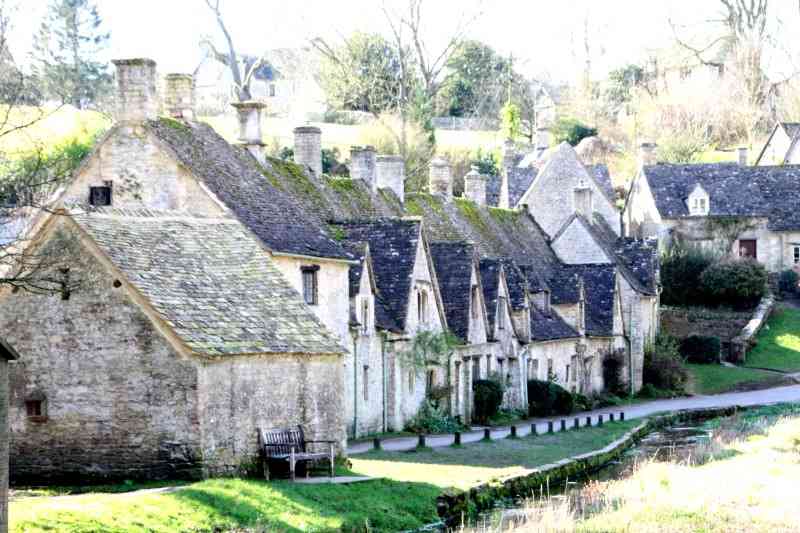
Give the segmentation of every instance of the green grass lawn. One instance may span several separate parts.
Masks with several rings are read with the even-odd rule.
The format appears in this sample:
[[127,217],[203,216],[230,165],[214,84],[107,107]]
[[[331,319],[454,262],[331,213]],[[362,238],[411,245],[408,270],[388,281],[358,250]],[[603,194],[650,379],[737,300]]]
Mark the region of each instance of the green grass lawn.
[[767,368],[790,372],[800,372],[800,310],[782,307],[775,310],[765,326],[757,336],[757,344],[747,355],[745,366]]
[[693,394],[717,394],[733,390],[738,386],[748,383],[774,381],[781,378],[774,373],[756,369],[741,367],[729,367],[717,364],[687,364],[691,380],[690,387]]
[[517,439],[506,439],[474,445],[430,449],[408,452],[373,451],[352,457],[353,469],[358,474],[433,485],[443,488],[450,487],[464,489],[489,480],[529,472],[532,468],[598,449],[609,444],[643,421],[631,421],[607,423],[601,427],[534,436],[528,436]]
[[[531,468],[603,447],[642,421],[606,423],[600,428],[467,445],[462,447],[408,452],[372,452],[354,457],[352,471],[358,474],[384,478],[350,485],[303,485],[282,481],[219,479],[194,483],[174,492],[117,494],[102,492],[63,497],[26,497],[13,500],[9,508],[10,531],[122,532],[133,531],[208,531],[244,528],[273,531],[364,531],[367,522],[372,531],[393,531],[417,528],[437,520],[436,498],[446,486],[464,488],[502,476],[523,473]],[[62,494],[69,491],[50,489],[50,494]]]

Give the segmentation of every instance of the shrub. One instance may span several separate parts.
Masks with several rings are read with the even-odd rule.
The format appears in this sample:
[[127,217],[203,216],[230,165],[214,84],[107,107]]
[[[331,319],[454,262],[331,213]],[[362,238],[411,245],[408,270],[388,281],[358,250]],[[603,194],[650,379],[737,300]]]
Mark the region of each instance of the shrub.
[[574,409],[574,399],[571,393],[553,382],[537,380],[529,380],[527,384],[528,389],[529,409],[530,416],[540,416],[563,415],[570,414]]
[[789,294],[794,294],[798,293],[798,281],[800,277],[794,270],[789,269],[781,272],[779,278],[779,288],[781,292]]
[[692,335],[683,340],[680,345],[680,353],[686,360],[692,363],[707,364],[718,363],[720,360],[721,343],[719,337]]
[[700,278],[701,286],[708,299],[719,305],[729,305],[735,308],[749,308],[756,304],[766,291],[768,275],[764,266],[752,259],[738,259],[734,260],[725,260],[710,266],[704,270]]
[[713,256],[696,248],[675,244],[661,259],[660,274],[662,286],[661,302],[668,305],[702,305],[704,298],[700,283],[701,274],[714,262]]
[[435,406],[431,401],[426,400],[421,406],[416,416],[406,423],[406,430],[416,433],[449,433],[461,430],[463,426],[457,420],[446,413],[443,408]]
[[622,351],[614,351],[606,354],[603,359],[602,366],[605,392],[617,396],[623,396],[627,394],[627,387],[623,375],[624,361]]
[[485,422],[497,414],[502,403],[504,390],[502,384],[494,380],[478,380],[473,383],[474,401],[474,416],[478,421]]
[[656,399],[671,398],[675,396],[675,391],[669,390],[660,389],[649,383],[645,383],[637,395],[641,398]]
[[573,118],[565,117],[557,120],[552,130],[554,141],[558,144],[562,142],[566,142],[575,147],[583,138],[597,135],[597,129],[586,125]]
[[591,399],[584,395],[577,393],[573,393],[573,401],[574,409],[578,411],[586,411],[591,410],[595,407],[595,402]]
[[655,342],[646,348],[644,357],[643,384],[648,384],[658,389],[676,392],[683,392],[688,378],[688,372],[679,351],[678,342],[672,337],[659,333]]

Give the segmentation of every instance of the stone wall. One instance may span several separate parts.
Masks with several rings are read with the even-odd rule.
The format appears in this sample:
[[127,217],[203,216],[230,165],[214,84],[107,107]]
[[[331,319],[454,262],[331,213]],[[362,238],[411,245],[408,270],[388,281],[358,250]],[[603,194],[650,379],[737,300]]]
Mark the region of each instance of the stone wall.
[[282,428],[302,425],[308,440],[336,440],[338,453],[344,449],[345,437],[342,380],[342,361],[340,356],[274,355],[231,357],[204,365],[201,371],[199,413],[203,426],[202,448],[206,475],[221,475],[254,473],[258,471],[258,428]]
[[[83,284],[65,300],[59,295],[36,295],[23,291],[0,297],[0,325],[10,343],[26,356],[10,368],[11,473],[13,482],[84,482],[111,479],[157,479],[201,476],[200,425],[197,409],[197,370],[195,362],[182,358],[156,329],[153,324],[128,295],[126,286],[115,287],[115,280],[84,246],[60,231],[44,251],[64,258],[64,264],[70,264],[70,278]],[[43,402],[44,417],[27,417],[26,402],[35,399]]]
[[660,314],[662,332],[680,339],[693,335],[712,336],[719,337],[722,344],[722,355],[728,355],[731,341],[740,334],[742,329],[747,325],[751,317],[750,313],[744,312],[735,312],[701,308],[689,308],[667,307],[662,306]]

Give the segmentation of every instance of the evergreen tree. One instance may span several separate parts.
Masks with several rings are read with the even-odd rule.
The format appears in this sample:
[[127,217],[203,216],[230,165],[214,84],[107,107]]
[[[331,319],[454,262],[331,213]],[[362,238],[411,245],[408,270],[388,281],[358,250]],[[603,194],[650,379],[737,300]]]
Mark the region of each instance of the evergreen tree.
[[107,46],[110,34],[101,30],[102,21],[95,6],[87,0],[51,0],[39,31],[35,37],[33,59],[34,70],[46,97],[59,100],[82,109],[97,101],[109,89],[111,79],[105,63],[97,60],[97,54]]

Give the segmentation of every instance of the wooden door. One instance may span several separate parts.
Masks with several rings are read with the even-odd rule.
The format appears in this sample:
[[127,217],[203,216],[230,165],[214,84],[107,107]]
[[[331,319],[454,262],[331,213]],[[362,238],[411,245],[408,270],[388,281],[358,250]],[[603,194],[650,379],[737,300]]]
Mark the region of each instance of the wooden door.
[[743,258],[751,258],[755,259],[757,256],[757,245],[755,239],[740,239],[739,242],[739,256]]

